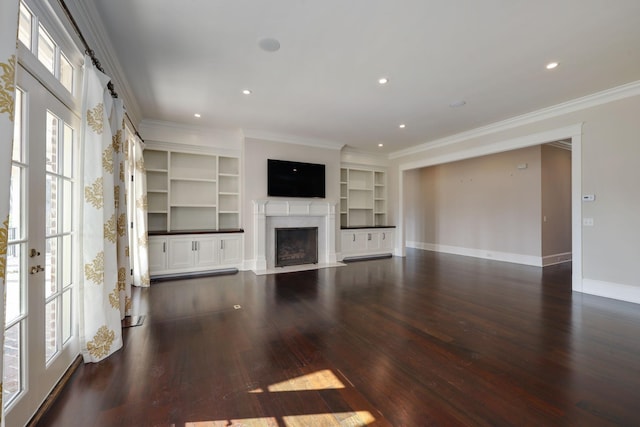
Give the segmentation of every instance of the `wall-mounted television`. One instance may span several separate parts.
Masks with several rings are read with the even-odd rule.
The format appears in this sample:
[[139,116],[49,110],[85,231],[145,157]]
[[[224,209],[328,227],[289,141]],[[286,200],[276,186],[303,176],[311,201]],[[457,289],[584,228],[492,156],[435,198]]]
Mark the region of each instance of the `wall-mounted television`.
[[325,198],[325,164],[320,164],[308,163],[280,160],[268,159],[268,196],[277,197]]

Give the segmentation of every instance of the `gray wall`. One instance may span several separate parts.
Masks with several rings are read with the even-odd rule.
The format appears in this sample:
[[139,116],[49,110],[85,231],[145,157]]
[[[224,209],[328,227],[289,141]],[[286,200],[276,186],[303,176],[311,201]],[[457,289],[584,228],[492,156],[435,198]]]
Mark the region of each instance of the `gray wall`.
[[571,151],[548,145],[541,146],[542,164],[542,256],[544,257],[571,252]]

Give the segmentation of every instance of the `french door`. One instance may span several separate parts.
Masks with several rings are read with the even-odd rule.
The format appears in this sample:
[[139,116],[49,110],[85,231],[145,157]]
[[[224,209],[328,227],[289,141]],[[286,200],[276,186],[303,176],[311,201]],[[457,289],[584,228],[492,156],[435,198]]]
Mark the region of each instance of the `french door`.
[[7,258],[7,284],[4,362],[4,401],[6,409],[6,426],[25,425],[79,353],[75,315],[76,251],[75,185],[77,144],[80,119],[23,68],[19,68],[16,99],[14,144],[11,183],[9,242]]

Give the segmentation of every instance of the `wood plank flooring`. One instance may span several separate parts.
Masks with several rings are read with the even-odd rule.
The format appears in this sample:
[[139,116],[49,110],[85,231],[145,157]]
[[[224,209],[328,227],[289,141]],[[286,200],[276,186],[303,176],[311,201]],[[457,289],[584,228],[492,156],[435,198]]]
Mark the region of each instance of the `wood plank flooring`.
[[265,276],[244,272],[233,275],[157,283],[141,293],[142,313],[147,315],[144,325],[125,330],[125,348],[101,364],[81,366],[41,422],[40,426],[157,426],[200,427],[238,425],[257,426],[351,426],[368,425],[419,426],[640,426],[640,306],[572,292],[570,264],[540,268],[413,250],[405,257],[352,263],[345,267]]

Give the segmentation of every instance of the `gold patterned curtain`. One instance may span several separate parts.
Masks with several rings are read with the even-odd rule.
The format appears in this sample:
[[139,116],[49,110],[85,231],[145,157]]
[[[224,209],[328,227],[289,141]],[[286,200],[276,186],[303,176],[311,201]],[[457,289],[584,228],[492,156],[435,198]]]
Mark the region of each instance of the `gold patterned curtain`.
[[[2,297],[0,304],[0,322],[2,333],[0,340],[0,372],[2,372],[5,322],[5,288],[7,252],[9,233],[9,201],[14,125],[15,89],[16,47],[19,0],[1,0],[0,5],[0,289]],[[4,425],[3,419],[4,407],[2,399],[2,377],[0,377],[0,423]]]
[[84,77],[82,132],[82,186],[84,193],[81,209],[81,246],[83,273],[80,281],[79,304],[79,334],[81,351],[85,362],[99,362],[122,347],[121,321],[131,306],[130,293],[131,283],[125,197],[125,179],[124,108],[121,100],[112,98],[107,88],[110,78],[95,68],[90,58],[86,56]]
[[127,154],[128,174],[132,179],[127,180],[128,219],[131,225],[129,241],[130,257],[133,273],[133,286],[148,287],[150,283],[148,260],[147,196],[146,173],[143,156],[144,144],[138,136],[133,134],[128,134],[127,141]]

